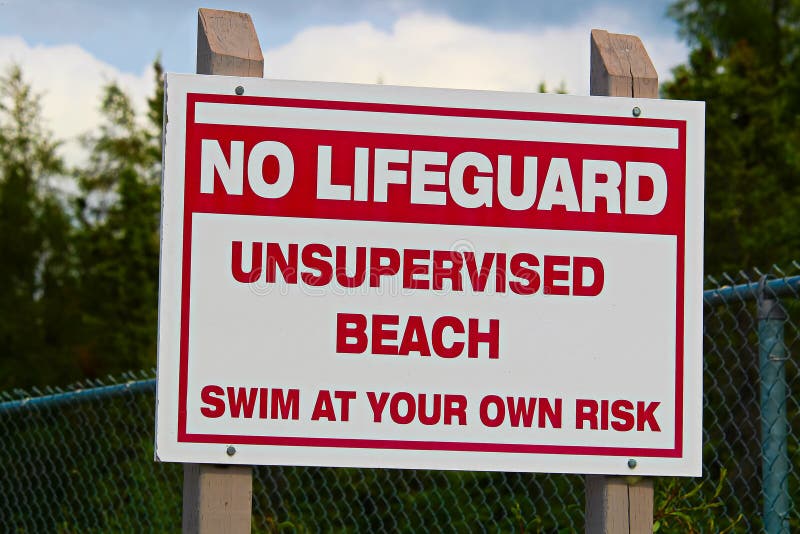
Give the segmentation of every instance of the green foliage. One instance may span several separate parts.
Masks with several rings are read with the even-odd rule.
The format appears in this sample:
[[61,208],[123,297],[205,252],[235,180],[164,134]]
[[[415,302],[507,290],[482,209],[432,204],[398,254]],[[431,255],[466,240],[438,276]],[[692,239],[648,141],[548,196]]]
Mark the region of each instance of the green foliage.
[[99,376],[107,373],[152,366],[155,362],[159,237],[161,143],[160,133],[161,107],[164,89],[159,89],[149,103],[149,125],[143,127],[138,123],[130,100],[115,83],[105,88],[101,110],[104,118],[98,135],[85,139],[92,153],[88,166],[78,172],[81,193],[77,200],[76,214],[80,230],[76,243],[81,275],[81,308],[83,323],[83,343],[80,349],[84,376]]
[[[678,0],[669,9],[692,48],[688,62],[674,70],[674,79],[661,88],[665,97],[706,101],[706,163],[705,272],[739,271],[743,266],[792,262],[800,249],[800,233],[795,222],[800,214],[800,3],[796,0]],[[694,531],[750,530],[760,527],[760,498],[758,364],[751,312],[733,313],[718,309],[706,311],[705,332],[704,385],[708,395],[703,420],[719,427],[723,432],[710,434],[703,447],[710,473],[724,472],[727,480],[712,492],[706,487],[691,494],[681,512],[691,518]],[[734,526],[712,522],[717,514],[701,505],[724,501],[727,510],[741,510],[743,519]],[[678,515],[663,518],[661,532],[669,527],[678,532],[690,530]],[[667,494],[677,489],[674,481]]]
[[180,527],[182,467],[178,464],[153,463],[152,414],[154,410],[154,396],[150,390],[147,394],[126,392],[113,396],[94,397],[90,394],[64,402],[0,414],[0,471],[0,532],[104,533],[109,532],[178,532]]
[[671,478],[656,478],[653,532],[696,534],[711,532],[722,534],[733,531],[743,518],[742,513],[732,519],[720,520],[718,510],[725,505],[720,497],[725,483],[727,471],[723,467],[716,485],[709,491],[706,484],[707,480],[697,482],[691,479]]
[[56,153],[56,144],[43,126],[39,99],[25,82],[19,67],[11,67],[0,79],[0,251],[0,369],[0,388],[29,383],[53,381],[65,374],[74,374],[74,366],[66,348],[74,338],[75,314],[75,277],[71,243],[73,232],[67,212],[55,189],[55,181],[63,171],[63,165]]
[[557,94],[567,94],[566,83],[563,81],[552,91],[549,89],[544,81],[541,81],[537,87],[537,93],[549,93],[551,92]]
[[800,212],[800,42],[800,3],[795,1],[725,0],[680,0],[671,7],[670,14],[680,23],[683,34],[693,47],[688,63],[676,68],[673,80],[662,87],[663,93],[668,98],[706,101],[706,187],[705,256],[707,272],[735,271],[743,265],[765,265],[792,261],[800,248],[800,236],[795,223]]
[[[77,169],[66,169],[56,152],[57,144],[43,125],[39,101],[16,66],[0,77],[0,251],[0,389],[61,383],[155,365],[159,236],[161,140],[163,109],[163,88],[161,64],[155,62],[156,86],[148,105],[146,121],[138,118],[129,99],[116,83],[105,87],[101,104],[103,121],[97,133],[83,140],[90,154],[87,164]],[[66,193],[78,187],[78,195]]]
[[472,532],[481,531],[527,533],[547,533],[574,532],[581,528],[582,503],[578,504],[572,501],[580,496],[582,477],[566,475],[537,475],[526,473],[499,473],[415,470],[271,467],[260,468],[254,480],[254,508],[253,523],[255,531],[270,533],[293,533],[327,531],[346,532]]

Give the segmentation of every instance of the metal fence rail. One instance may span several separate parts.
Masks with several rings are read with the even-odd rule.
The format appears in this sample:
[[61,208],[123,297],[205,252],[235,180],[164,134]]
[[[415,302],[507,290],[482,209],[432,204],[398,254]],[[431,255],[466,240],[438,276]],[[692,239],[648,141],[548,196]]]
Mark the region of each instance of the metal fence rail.
[[[794,392],[800,390],[796,349],[800,335],[800,268],[793,264],[791,274],[774,267],[769,277],[758,271],[709,280],[704,296],[704,467],[702,479],[657,479],[655,519],[662,532],[715,532],[721,530],[783,532],[800,529],[800,514],[791,497],[800,494],[800,405]],[[76,385],[66,390],[0,392],[0,532],[62,532],[175,531],[180,529],[182,466],[153,463],[154,379],[150,373]],[[573,475],[283,467],[260,467],[255,470],[253,528],[259,532],[375,531],[394,532],[448,531],[453,532],[570,532],[583,529],[584,484],[582,477]]]

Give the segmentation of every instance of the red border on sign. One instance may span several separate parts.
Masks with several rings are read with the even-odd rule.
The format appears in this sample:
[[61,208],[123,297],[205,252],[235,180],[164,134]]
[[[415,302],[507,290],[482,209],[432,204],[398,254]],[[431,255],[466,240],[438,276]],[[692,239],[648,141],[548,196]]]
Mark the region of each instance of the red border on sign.
[[[675,440],[672,448],[650,448],[507,443],[493,443],[335,438],[187,433],[188,372],[189,358],[189,317],[191,285],[192,214],[206,212],[202,210],[193,211],[186,200],[189,196],[189,180],[184,176],[184,199],[180,336],[179,395],[177,442],[370,449],[423,450],[508,453],[680,458],[683,450],[684,327],[685,229],[685,189],[678,232],[667,234],[676,235],[677,241],[675,392]],[[684,162],[686,155],[686,122],[678,120],[587,116],[579,115],[499,110],[470,109],[392,104],[257,97],[237,97],[189,93],[187,97],[186,124],[187,137],[191,126],[195,125],[195,102],[254,104],[289,107],[413,114],[544,121],[574,123],[666,127],[679,129],[679,149]],[[188,152],[185,169],[189,169]]]

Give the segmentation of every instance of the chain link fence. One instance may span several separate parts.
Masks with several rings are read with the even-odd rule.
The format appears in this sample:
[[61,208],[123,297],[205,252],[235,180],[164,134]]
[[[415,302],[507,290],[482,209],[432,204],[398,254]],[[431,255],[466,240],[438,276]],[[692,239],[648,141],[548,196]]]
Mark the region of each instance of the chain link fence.
[[[704,477],[696,479],[660,478],[655,481],[655,520],[660,532],[742,532],[800,530],[800,515],[791,498],[800,494],[800,404],[793,392],[800,390],[796,352],[800,331],[800,266],[794,264],[788,272],[774,267],[769,274],[758,271],[708,279],[704,310]],[[76,532],[179,531],[181,518],[182,474],[181,465],[153,463],[154,401],[155,382],[151,373],[79,384],[68,389],[0,392],[0,532]],[[259,467],[254,470],[253,530],[257,532],[574,532],[584,529],[584,477],[574,475],[284,467]]]

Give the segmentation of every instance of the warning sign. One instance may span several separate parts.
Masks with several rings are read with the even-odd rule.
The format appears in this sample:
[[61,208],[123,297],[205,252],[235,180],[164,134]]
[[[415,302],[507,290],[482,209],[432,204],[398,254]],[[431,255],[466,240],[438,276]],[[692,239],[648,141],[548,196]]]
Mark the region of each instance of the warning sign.
[[636,474],[695,475],[700,471],[701,416],[703,108],[701,103],[293,82],[185,75],[167,76],[158,379],[157,457],[163,461],[603,473],[631,473],[627,460],[636,459]]

